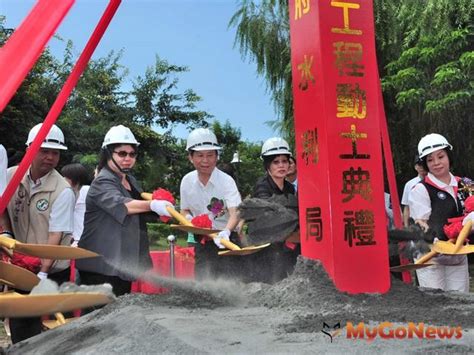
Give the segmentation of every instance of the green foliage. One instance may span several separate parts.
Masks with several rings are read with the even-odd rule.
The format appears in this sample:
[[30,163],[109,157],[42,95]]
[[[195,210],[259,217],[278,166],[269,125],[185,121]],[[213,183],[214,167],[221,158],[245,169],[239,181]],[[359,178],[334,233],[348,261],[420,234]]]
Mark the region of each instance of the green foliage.
[[173,235],[176,237],[176,241],[177,245],[182,246],[187,246],[187,233],[176,229],[172,229],[169,224],[159,223],[147,223],[147,229],[149,240],[150,246],[152,250],[165,250],[169,249],[169,243],[167,239],[168,235]]

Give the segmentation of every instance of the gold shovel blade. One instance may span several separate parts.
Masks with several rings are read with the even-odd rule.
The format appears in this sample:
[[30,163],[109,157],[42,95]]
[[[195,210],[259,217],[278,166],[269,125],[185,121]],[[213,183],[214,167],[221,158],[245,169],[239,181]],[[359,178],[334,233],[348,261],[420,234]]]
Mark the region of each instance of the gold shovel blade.
[[39,283],[40,279],[33,273],[23,268],[10,264],[0,261],[0,282],[5,284],[11,287],[25,291],[31,291],[31,289]]
[[66,312],[98,305],[108,304],[113,301],[107,295],[99,293],[89,293],[79,292],[77,293],[43,294],[39,295],[22,295],[15,293],[0,295],[0,317],[33,317],[52,314],[59,312]]
[[267,243],[262,245],[256,246],[251,246],[242,248],[238,250],[229,250],[219,251],[218,254],[220,256],[233,256],[233,255],[237,256],[241,256],[253,254],[260,251],[265,248],[269,246],[270,246],[271,243]]
[[408,264],[391,267],[390,270],[392,272],[399,272],[412,271],[431,266],[436,264],[433,263],[425,263],[421,264]]
[[98,254],[85,249],[75,247],[55,245],[39,244],[30,244],[22,243],[7,237],[0,235],[0,245],[20,253],[41,258],[60,260],[78,259],[94,257],[100,256]]
[[220,232],[221,230],[216,229],[202,228],[193,226],[172,224],[171,227],[172,229],[176,229],[195,234],[202,235],[207,235]]
[[458,247],[455,245],[449,242],[441,241],[439,241],[434,244],[433,245],[432,250],[436,251],[436,252],[441,254],[456,255],[465,255],[467,254],[474,253],[474,245],[469,245]]

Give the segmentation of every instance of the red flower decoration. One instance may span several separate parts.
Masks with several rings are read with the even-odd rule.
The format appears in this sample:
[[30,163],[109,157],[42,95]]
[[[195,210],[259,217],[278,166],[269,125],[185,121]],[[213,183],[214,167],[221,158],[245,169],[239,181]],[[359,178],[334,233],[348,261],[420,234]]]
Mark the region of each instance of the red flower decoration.
[[470,196],[464,201],[465,207],[465,209],[466,213],[473,212],[474,210],[474,196]]
[[174,205],[175,204],[175,200],[172,194],[168,190],[160,188],[157,189],[152,192],[152,199],[155,200],[164,200],[168,201],[172,204]]
[[446,236],[450,239],[456,239],[458,236],[463,226],[462,227],[462,223],[453,223],[445,225],[444,225],[443,229]]
[[[152,194],[152,199],[155,200],[164,200],[168,201],[172,204],[174,205],[175,204],[175,200],[172,194],[168,190],[161,188],[157,188],[159,189],[154,190]],[[171,218],[167,216],[160,216],[160,219],[163,223],[167,223]]]
[[201,214],[201,215],[194,217],[191,221],[192,225],[196,227],[203,228],[212,228],[212,222],[207,214]]
[[40,271],[41,266],[41,262],[40,258],[32,256],[28,256],[26,255],[14,252],[11,258],[11,264],[21,267],[30,271],[36,274]]

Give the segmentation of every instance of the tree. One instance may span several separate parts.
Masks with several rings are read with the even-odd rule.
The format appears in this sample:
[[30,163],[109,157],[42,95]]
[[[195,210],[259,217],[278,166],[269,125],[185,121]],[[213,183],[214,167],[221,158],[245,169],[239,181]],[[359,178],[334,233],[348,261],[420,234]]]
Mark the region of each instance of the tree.
[[229,25],[236,27],[236,33],[235,44],[239,46],[243,58],[255,62],[257,67],[257,73],[265,77],[267,88],[271,94],[278,120],[270,122],[272,127],[278,129],[288,141],[294,142],[293,117],[293,103],[291,79],[291,64],[289,38],[288,0],[265,0],[256,2],[252,0],[241,0],[237,10],[230,20]]
[[[156,62],[148,68],[143,76],[138,76],[133,82],[133,89],[128,91],[123,89],[129,71],[120,64],[122,52],[111,52],[103,58],[91,60],[58,119],[58,124],[64,132],[69,150],[62,155],[61,163],[80,162],[92,168],[96,165],[104,136],[108,129],[113,125],[122,124],[131,128],[140,144],[138,162],[135,169],[136,175],[143,183],[145,189],[150,190],[159,186],[168,188],[176,193],[179,189],[179,179],[184,175],[183,170],[189,171],[184,145],[170,134],[171,128],[180,122],[191,128],[197,126],[207,126],[211,115],[195,108],[201,98],[191,90],[180,90],[178,76],[186,71],[185,67],[175,66],[157,57]],[[76,57],[72,41],[68,41],[62,59],[54,58],[48,50],[45,51],[4,111],[1,118],[0,133],[2,137],[2,144],[22,155],[24,151],[26,138],[31,127],[44,120],[60,89],[74,66]],[[0,41],[4,42],[13,30],[0,27]],[[157,126],[168,130],[165,134],[159,134],[154,131]],[[0,18],[0,25],[5,20]]]

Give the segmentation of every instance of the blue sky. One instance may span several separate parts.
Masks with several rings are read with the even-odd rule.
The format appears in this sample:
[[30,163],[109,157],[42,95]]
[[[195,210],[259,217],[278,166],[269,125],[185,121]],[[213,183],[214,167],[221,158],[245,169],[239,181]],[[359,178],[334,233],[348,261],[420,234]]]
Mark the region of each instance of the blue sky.
[[[189,67],[190,71],[180,76],[179,89],[183,91],[189,88],[194,90],[203,100],[198,108],[213,114],[217,120],[224,122],[228,119],[233,126],[241,129],[242,139],[254,142],[262,141],[277,134],[264,122],[275,119],[274,109],[262,78],[257,76],[255,64],[243,61],[238,48],[234,48],[235,28],[227,28],[229,20],[237,8],[237,3],[233,0],[123,0],[117,12],[93,57],[97,58],[105,55],[111,50],[124,50],[121,63],[130,70],[129,80],[144,73],[146,68],[154,63],[156,54],[170,63]],[[106,0],[77,0],[57,32],[63,39],[72,39],[79,53],[84,46],[108,3]],[[0,14],[7,16],[7,27],[17,27],[35,3],[33,0],[0,0]],[[60,56],[64,47],[64,43],[53,38],[49,43],[55,55]],[[183,139],[188,133],[179,126],[174,133]]]

